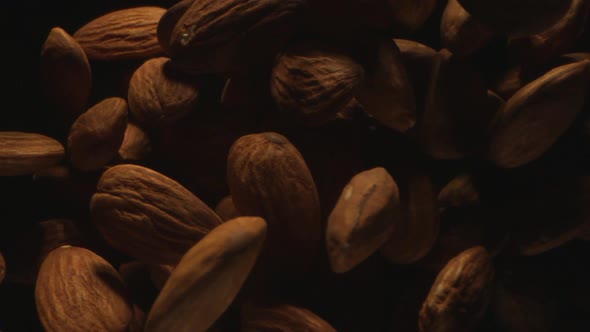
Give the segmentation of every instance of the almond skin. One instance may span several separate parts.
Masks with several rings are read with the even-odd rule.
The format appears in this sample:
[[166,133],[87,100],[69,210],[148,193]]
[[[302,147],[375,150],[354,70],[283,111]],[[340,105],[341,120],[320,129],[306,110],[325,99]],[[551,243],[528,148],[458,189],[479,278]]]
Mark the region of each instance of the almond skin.
[[193,332],[206,332],[232,302],[248,276],[253,267],[262,248],[266,234],[266,223],[262,218],[254,217],[240,217],[226,222],[214,229],[206,236],[189,250],[180,261],[163,287],[148,316],[145,331],[150,332],[164,331]]
[[308,124],[320,124],[334,118],[335,114],[344,108],[353,98],[364,77],[364,72],[362,67],[346,55],[331,51],[324,51],[312,45],[301,45],[288,50],[278,57],[271,74],[271,91],[273,98],[280,109],[301,118]]
[[50,32],[41,50],[41,80],[43,89],[46,96],[67,121],[72,121],[85,111],[89,96],[90,96],[92,83],[92,77],[90,65],[84,51],[74,38],[61,28],[55,27]]
[[124,284],[117,272],[108,262],[87,249],[69,246],[63,246],[52,251],[45,259],[40,269],[35,288],[35,300],[40,319],[46,331],[119,331],[124,332],[128,330],[133,318],[133,309],[127,297]]
[[489,302],[493,285],[494,271],[493,264],[485,248],[481,247],[474,247],[463,252],[448,262],[438,275],[420,311],[419,320],[419,332],[425,332],[434,331],[438,332],[469,331],[473,329],[485,312]]
[[178,2],[166,10],[166,11],[159,20],[157,28],[157,37],[160,45],[164,51],[168,54],[170,53],[169,47],[170,45],[170,40],[175,27],[179,20],[190,7],[195,0],[183,0]]
[[168,58],[161,57],[148,60],[137,69],[130,80],[128,96],[129,108],[134,120],[140,125],[147,129],[165,125],[182,118],[195,109],[199,100],[199,88],[197,83],[193,82],[188,82],[173,78],[167,70]]
[[292,271],[294,275],[304,273],[316,259],[322,244],[321,214],[316,186],[305,161],[297,149],[282,135],[271,132],[247,135],[238,139],[231,147],[228,158],[227,173],[228,183],[235,207],[245,215],[261,216],[268,222],[269,234],[263,258],[270,260],[269,267],[284,275]]
[[388,0],[391,9],[391,13],[395,20],[396,28],[406,32],[411,32],[420,28],[427,20],[431,16],[435,9],[437,4],[437,0]]
[[449,0],[442,17],[440,30],[442,43],[444,47],[450,50],[453,54],[461,56],[467,56],[476,52],[487,44],[494,36],[494,32],[485,25],[475,19],[461,6],[457,0]]
[[219,215],[221,219],[225,221],[236,218],[240,216],[240,213],[237,211],[232,199],[231,195],[224,197],[217,205],[215,209],[215,212]]
[[57,165],[63,159],[64,153],[64,147],[57,141],[49,137],[34,133],[14,132],[0,132],[0,176],[14,176],[32,174],[37,171]]
[[337,332],[330,324],[309,310],[295,306],[286,304],[272,306],[252,306],[246,307],[243,311],[242,320],[243,332],[295,332],[299,331],[312,332]]
[[342,273],[350,270],[363,261],[387,242],[393,231],[396,222],[394,212],[399,203],[399,190],[394,180],[384,168],[380,167],[362,172],[354,176],[346,186],[328,219],[328,224],[326,234],[326,244],[333,272]]
[[146,59],[163,53],[157,38],[157,26],[160,19],[166,10],[158,7],[137,7],[112,12],[97,18],[85,25],[75,32],[74,37],[84,50],[90,60],[110,61],[119,60]]
[[583,61],[558,67],[548,72],[538,79],[528,84],[522,88],[508,100],[503,108],[497,115],[494,121],[490,136],[488,158],[498,166],[504,168],[515,168],[526,164],[537,159],[545,153],[572,124],[584,105],[590,80],[590,61]]
[[198,198],[175,181],[159,173],[144,167],[129,164],[112,167],[101,176],[97,187],[97,191],[92,198],[90,208],[92,219],[107,242],[120,251],[151,264],[176,264],[184,254],[189,249],[212,229],[222,222],[216,214]]
[[123,142],[122,142],[118,152],[118,156],[121,161],[128,162],[134,162],[141,161],[148,157],[152,150],[151,142],[147,134],[138,126],[132,123],[128,123],[125,132]]
[[127,104],[124,99],[116,97],[108,98],[95,105],[77,119],[72,126],[68,138],[68,150],[73,166],[80,170],[85,171],[96,170],[104,166],[115,157],[123,141],[127,125]]

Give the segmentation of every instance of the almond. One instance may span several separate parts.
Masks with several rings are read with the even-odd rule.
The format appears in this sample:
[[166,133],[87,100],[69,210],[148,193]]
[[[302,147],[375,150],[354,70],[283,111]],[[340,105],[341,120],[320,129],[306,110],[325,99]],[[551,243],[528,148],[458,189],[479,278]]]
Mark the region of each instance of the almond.
[[184,254],[191,247],[213,228],[222,223],[218,216],[198,198],[175,181],[159,173],[144,167],[133,165],[120,165],[111,168],[102,175],[98,184],[96,194],[91,198],[90,209],[92,219],[105,239],[115,248],[129,255],[153,264],[176,264]]
[[91,68],[85,53],[79,44],[66,32],[62,28],[56,27],[51,30],[41,50],[41,80],[43,89],[46,96],[56,108],[68,121],[72,121],[85,111],[91,91],[92,79]]
[[427,20],[433,13],[437,4],[437,0],[388,0],[391,9],[391,13],[395,20],[397,28],[405,32],[411,32],[417,30],[424,25]]
[[232,199],[231,195],[224,197],[217,205],[215,209],[215,212],[219,215],[221,219],[225,221],[236,218],[240,216],[240,213],[237,211]]
[[68,138],[68,150],[73,166],[80,170],[85,171],[96,170],[104,166],[115,157],[123,141],[125,132],[127,125],[127,104],[124,99],[116,97],[108,98],[95,105],[77,119],[72,126]]
[[182,118],[195,109],[199,100],[199,88],[197,83],[193,82],[186,82],[175,78],[171,76],[167,67],[169,59],[164,57],[149,59],[137,69],[130,80],[128,96],[128,100],[130,111],[134,119],[137,123],[145,128],[152,128],[164,125]]
[[394,212],[399,203],[399,193],[397,185],[394,180],[384,168],[379,167],[359,173],[353,177],[343,190],[341,196],[328,219],[326,238],[326,244],[331,266],[333,271],[339,273],[345,272],[353,268],[375,252],[388,241],[394,229],[396,222]]
[[242,324],[244,332],[293,332],[297,331],[316,332],[337,332],[330,324],[309,310],[296,306],[285,304],[280,305],[268,306],[254,306],[246,307],[243,311]]
[[0,132],[0,176],[13,176],[31,174],[37,171],[57,165],[63,159],[64,153],[64,147],[57,141],[49,137],[39,134],[19,132]]
[[458,0],[449,0],[443,14],[440,29],[442,43],[444,47],[450,50],[453,54],[461,56],[467,56],[476,52],[485,46],[494,36],[494,32],[489,28],[475,19],[459,4]]
[[117,60],[144,59],[163,53],[157,38],[157,26],[160,19],[166,10],[158,7],[135,7],[112,12],[99,17],[88,23],[75,32],[74,37],[84,50],[90,60],[110,61]]
[[295,115],[309,124],[320,124],[334,118],[337,112],[344,108],[352,99],[364,76],[363,68],[348,56],[337,52],[322,50],[313,46],[305,45],[299,45],[288,50],[279,56],[272,71],[271,80],[271,90],[273,98],[280,109]]
[[165,52],[169,54],[169,48],[171,36],[177,23],[184,14],[190,7],[195,0],[183,0],[178,2],[166,10],[166,11],[161,17],[158,23],[157,30],[157,37],[160,45]]
[[141,161],[148,157],[152,149],[150,140],[147,134],[138,126],[132,123],[128,123],[125,132],[124,137],[118,152],[118,156],[121,161],[128,162],[134,162]]
[[525,86],[509,99],[503,109],[497,114],[492,128],[489,146],[488,158],[498,166],[504,168],[512,168],[521,166],[535,160],[544,154],[571,125],[584,105],[590,80],[590,61],[582,61],[553,69],[538,79]]
[[482,247],[474,247],[463,252],[451,260],[438,275],[420,311],[419,322],[419,332],[438,331],[469,331],[473,329],[486,311],[490,298],[493,285],[494,269],[493,264],[486,250]]
[[174,270],[175,266],[169,265],[154,264],[150,264],[149,267],[150,278],[153,284],[157,289],[161,291],[167,281]]
[[196,332],[207,331],[231,303],[244,283],[253,267],[262,248],[266,234],[266,224],[263,219],[255,217],[240,217],[226,222],[214,229],[184,255],[170,276],[155,302],[148,316],[145,332],[161,331]]
[[438,195],[438,199],[439,207],[443,208],[452,207],[461,207],[469,205],[478,204],[480,199],[479,191],[475,184],[472,176],[468,174],[464,174],[455,177],[448,183],[443,188]]
[[108,262],[87,249],[69,246],[63,246],[52,251],[43,262],[37,280],[35,290],[35,300],[40,319],[46,331],[122,331],[127,331],[133,319],[133,309],[126,296],[125,286],[117,272]]
[[235,206],[243,214],[263,217],[268,223],[269,233],[263,257],[271,260],[270,267],[284,275],[292,271],[293,275],[305,273],[316,258],[321,247],[322,226],[318,194],[312,177],[305,161],[297,149],[282,135],[271,132],[247,135],[237,140],[230,149],[227,168],[227,180]]

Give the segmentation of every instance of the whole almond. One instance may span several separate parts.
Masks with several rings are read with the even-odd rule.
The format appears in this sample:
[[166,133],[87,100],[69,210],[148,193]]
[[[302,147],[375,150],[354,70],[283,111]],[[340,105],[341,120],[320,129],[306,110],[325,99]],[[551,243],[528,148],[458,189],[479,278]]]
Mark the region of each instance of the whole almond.
[[166,10],[158,7],[135,7],[112,12],[99,17],[88,23],[75,32],[74,37],[84,50],[90,60],[110,61],[115,60],[146,59],[163,53],[157,38],[157,26],[160,19]]
[[271,90],[273,98],[281,110],[294,114],[310,124],[320,124],[331,119],[352,100],[364,76],[363,68],[348,56],[335,52],[322,50],[308,45],[289,49],[279,56],[273,68],[271,78]]
[[225,221],[236,218],[240,216],[240,213],[237,211],[232,199],[231,195],[224,197],[217,205],[215,209],[215,211],[220,218]]
[[403,39],[394,39],[394,41],[399,48],[401,58],[407,73],[408,78],[411,82],[416,102],[416,112],[422,112],[429,84],[430,83],[433,69],[438,54],[435,50],[428,46],[414,41]]
[[494,271],[493,264],[485,248],[481,247],[474,247],[463,252],[448,262],[438,275],[420,311],[419,320],[419,332],[435,331],[439,332],[450,331],[471,331],[479,321],[485,312],[489,302],[493,285]]
[[542,64],[570,50],[574,44],[584,31],[589,13],[590,9],[590,4],[585,0],[572,0],[569,8],[563,17],[562,17],[555,23],[537,34],[529,35],[518,38],[510,38],[508,45],[508,50],[519,62],[529,64]]
[[416,121],[416,103],[412,86],[409,80],[398,48],[394,41],[390,40],[385,40],[378,43],[373,62],[377,64],[372,68],[367,68],[366,73],[367,78],[363,82],[357,95],[357,99],[367,113],[373,117],[383,125],[403,133],[407,131],[415,125]]
[[184,254],[191,247],[213,228],[221,223],[219,217],[202,201],[175,181],[159,173],[144,167],[133,165],[120,165],[111,168],[102,175],[98,184],[96,194],[91,198],[90,209],[92,219],[107,242],[115,248],[129,255],[153,264],[176,264]]
[[237,0],[233,0],[221,2],[212,0],[194,1],[178,21],[170,37],[169,52],[174,63],[188,71],[200,73],[231,73],[248,71],[250,67],[270,61],[292,33],[306,4],[304,0],[253,0],[245,2]]
[[388,0],[391,10],[391,14],[393,15],[397,28],[407,32],[412,32],[422,27],[427,20],[432,14],[436,8],[437,0]]
[[52,251],[43,262],[37,280],[35,290],[35,300],[40,319],[46,331],[122,331],[127,331],[133,319],[133,309],[126,296],[125,286],[117,272],[108,262],[87,249],[69,246],[63,246]]
[[379,167],[359,173],[353,177],[343,190],[339,199],[328,219],[326,235],[326,244],[332,270],[338,273],[345,272],[353,268],[375,252],[388,241],[396,224],[394,212],[399,203],[399,193],[397,185],[394,180],[384,168]]
[[468,174],[464,174],[455,177],[448,183],[443,188],[438,195],[438,203],[440,208],[455,207],[462,207],[479,203],[480,195],[472,176]]
[[497,166],[504,168],[512,168],[524,165],[538,158],[545,153],[570,126],[584,105],[590,80],[590,60],[557,67],[521,89],[509,99],[503,109],[496,116],[491,132],[488,156]]
[[132,123],[128,123],[125,132],[124,137],[118,152],[119,159],[126,162],[135,162],[144,160],[151,152],[152,149],[150,140],[147,134],[138,126]]
[[91,92],[92,78],[91,69],[86,55],[80,45],[66,32],[62,28],[56,27],[51,30],[41,50],[41,80],[43,89],[46,96],[66,120],[72,121],[78,116],[86,110],[86,106]]
[[0,176],[13,176],[31,174],[39,170],[45,169],[56,165],[63,159],[64,153],[64,147],[57,141],[49,137],[40,134],[19,132],[0,132]]
[[572,0],[459,0],[459,3],[475,18],[488,25],[494,29],[501,32],[505,32],[513,36],[522,36],[537,33],[542,31],[556,22],[565,14],[570,7]]
[[272,306],[249,306],[244,309],[242,313],[242,320],[243,332],[293,332],[297,331],[316,332],[336,332],[336,330],[327,322],[309,310],[296,306],[285,304]]
[[438,212],[436,204],[436,198],[432,181],[429,175],[418,172],[409,176],[408,180],[407,189],[401,193],[402,197],[400,216],[401,220],[398,225],[394,230],[390,238],[382,248],[381,253],[391,262],[397,264],[407,264],[415,262],[427,255],[435,244],[439,231],[439,223]]
[[161,331],[196,332],[206,331],[229,306],[247,278],[254,265],[261,250],[266,236],[266,223],[262,218],[252,217],[240,217],[226,222],[214,229],[184,255],[170,276],[155,302],[148,316],[145,332]]
[[478,21],[459,4],[458,0],[449,0],[442,17],[440,30],[442,43],[444,47],[448,49],[455,55],[466,56],[473,54],[485,46],[494,36],[494,32],[484,24]]
[[307,165],[300,153],[284,136],[271,132],[247,135],[238,139],[231,147],[228,158],[227,171],[227,178],[233,201],[237,209],[245,215],[261,216],[267,221],[269,230],[263,257],[270,260],[270,267],[285,274],[293,271],[293,275],[304,273],[315,260],[321,247],[322,235],[321,214],[318,195],[315,184]]
[[195,0],[183,0],[178,2],[166,10],[166,11],[161,17],[158,23],[157,30],[157,37],[160,45],[165,52],[169,54],[170,39],[176,25],[180,19],[189,8]]
[[124,99],[116,97],[106,99],[95,105],[77,119],[72,126],[68,138],[68,150],[73,166],[80,170],[85,171],[96,170],[104,166],[115,157],[123,141],[127,125],[127,104]]
[[137,69],[130,80],[128,96],[129,109],[133,118],[137,123],[145,128],[152,128],[161,126],[186,116],[189,112],[194,110],[199,100],[199,89],[197,83],[180,80],[173,77],[168,73],[167,66],[170,59],[163,57],[148,60]]

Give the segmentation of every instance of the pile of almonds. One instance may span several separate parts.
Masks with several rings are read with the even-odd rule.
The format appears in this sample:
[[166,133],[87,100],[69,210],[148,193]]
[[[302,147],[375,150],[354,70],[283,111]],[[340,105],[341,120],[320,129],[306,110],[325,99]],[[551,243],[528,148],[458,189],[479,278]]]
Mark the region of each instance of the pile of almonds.
[[0,213],[0,331],[6,331],[342,332],[587,331],[590,323],[590,275],[586,268],[590,251],[590,163],[590,0],[186,0],[156,1],[109,10],[71,31],[54,26],[40,48],[39,87],[34,97],[44,99],[50,119],[47,132],[0,131],[0,182],[7,197]]

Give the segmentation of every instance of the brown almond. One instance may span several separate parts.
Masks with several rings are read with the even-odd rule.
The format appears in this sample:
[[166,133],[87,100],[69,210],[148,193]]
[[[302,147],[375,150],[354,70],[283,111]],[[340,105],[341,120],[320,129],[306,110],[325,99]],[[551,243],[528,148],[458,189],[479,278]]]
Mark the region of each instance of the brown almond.
[[480,198],[479,191],[475,184],[472,176],[468,174],[464,174],[455,177],[448,183],[443,188],[438,195],[438,203],[440,208],[455,207],[462,207],[479,203]]
[[175,181],[159,173],[144,167],[133,165],[120,165],[111,168],[102,175],[98,184],[96,194],[91,198],[90,209],[92,219],[107,242],[115,248],[127,254],[152,264],[176,264],[184,253],[211,230],[222,222],[216,214],[198,198]]
[[149,264],[149,270],[150,278],[153,284],[157,289],[161,291],[167,281],[174,270],[175,266],[169,265],[153,264]]
[[303,274],[315,260],[321,247],[322,235],[321,214],[318,195],[314,181],[305,161],[297,149],[282,135],[271,132],[247,135],[238,139],[231,147],[228,158],[227,171],[227,180],[235,206],[243,214],[263,217],[268,222],[269,232],[262,258],[270,260],[269,267],[284,274]]
[[123,98],[115,97],[106,99],[95,105],[77,119],[72,126],[68,138],[68,151],[73,166],[80,170],[85,171],[97,170],[104,166],[115,157],[123,141],[127,125],[127,104]]
[[420,311],[419,320],[419,332],[435,331],[439,332],[450,331],[469,331],[473,329],[486,311],[490,298],[493,285],[494,271],[494,266],[485,248],[481,247],[474,247],[463,252],[448,262],[438,275]]
[[409,79],[412,85],[412,89],[414,92],[416,103],[416,109],[420,114],[424,108],[424,103],[431,78],[434,65],[438,54],[435,50],[428,46],[414,41],[403,39],[393,39],[399,48],[401,57]]
[[158,41],[163,50],[167,53],[169,53],[169,48],[171,36],[173,32],[176,25],[180,19],[189,8],[195,0],[183,0],[178,2],[166,10],[166,11],[161,17],[158,23],[157,30],[157,35]]
[[366,73],[366,77],[357,95],[358,100],[368,114],[373,117],[383,125],[404,133],[415,125],[416,121],[416,102],[412,86],[409,80],[398,48],[394,41],[390,40],[386,40],[378,43],[373,62],[376,64],[373,68],[367,68]]
[[396,28],[400,29],[405,32],[411,32],[417,30],[424,25],[427,20],[433,13],[436,7],[437,0],[388,0],[390,7],[392,16],[393,15]]
[[468,56],[483,48],[494,36],[494,32],[484,24],[478,21],[459,4],[458,0],[449,0],[443,14],[440,28],[442,45],[454,54],[460,56]]
[[276,103],[280,109],[301,118],[308,124],[320,124],[330,120],[352,100],[357,89],[363,80],[364,74],[363,68],[347,55],[321,49],[306,45],[291,48],[279,56],[273,68],[271,78],[271,93]]
[[147,134],[138,126],[132,123],[128,123],[125,132],[124,137],[118,152],[118,156],[121,161],[128,162],[135,162],[144,160],[151,152],[152,149],[150,140]]
[[188,71],[195,73],[231,73],[248,71],[250,67],[270,61],[292,33],[306,4],[304,0],[253,0],[246,2],[235,0],[225,1],[205,0],[203,1],[194,1],[178,21],[171,35],[169,49],[171,57],[176,65]]
[[556,23],[548,27],[539,33],[510,39],[508,43],[508,50],[519,63],[526,63],[527,65],[544,63],[570,50],[574,44],[584,31],[590,8],[590,4],[585,0],[572,0],[568,10]]
[[567,11],[570,7],[572,0],[459,0],[459,3],[472,15],[478,20],[498,31],[507,33],[513,36],[521,36],[528,35],[540,32],[557,22]]
[[170,276],[155,302],[148,316],[145,332],[161,331],[196,332],[207,331],[232,302],[250,273],[262,248],[266,234],[266,223],[262,218],[252,217],[240,217],[235,219],[228,221],[214,229],[184,255]]
[[137,123],[145,128],[151,128],[160,127],[182,118],[195,109],[199,100],[199,88],[198,83],[180,80],[171,76],[167,67],[170,59],[163,57],[148,60],[137,69],[130,80],[128,96],[129,109],[133,118]]
[[394,212],[399,203],[399,190],[394,180],[384,168],[379,167],[356,174],[346,186],[328,219],[326,235],[326,244],[332,270],[338,273],[349,271],[375,252],[389,240],[396,224]]
[[336,330],[327,322],[309,310],[304,308],[286,304],[270,306],[250,306],[245,308],[242,313],[242,332],[294,332],[298,331],[315,332],[336,332]]
[[41,79],[42,87],[46,96],[67,121],[72,121],[85,111],[88,100],[91,92],[92,80],[91,68],[85,53],[79,44],[66,32],[61,28],[55,27],[50,32],[41,50]]
[[112,61],[117,60],[146,59],[161,54],[163,50],[158,42],[157,35],[157,26],[160,19],[166,10],[158,7],[135,7],[112,12],[99,17],[88,23],[75,32],[74,37],[84,50],[90,60]]
[[240,213],[237,211],[232,199],[231,195],[229,195],[225,197],[216,205],[215,211],[220,217],[223,221],[225,221],[236,218],[240,216]]
[[63,159],[64,153],[64,147],[57,141],[49,137],[40,134],[19,132],[0,132],[0,176],[13,176],[31,174],[39,170],[45,169],[56,165]]
[[52,251],[43,262],[37,280],[35,290],[35,298],[37,310],[42,324],[46,331],[112,331],[127,331],[133,319],[133,309],[126,296],[125,286],[117,272],[108,262],[87,249],[69,246],[63,246]]
[[557,67],[521,89],[507,101],[505,107],[496,115],[490,136],[488,158],[498,166],[504,168],[512,168],[521,166],[535,160],[544,154],[571,125],[584,105],[590,80],[590,60]]
[[398,226],[394,230],[390,238],[382,248],[381,252],[389,261],[395,264],[407,264],[414,263],[428,254],[435,244],[439,231],[439,223],[438,212],[436,204],[436,195],[432,181],[429,175],[419,172],[409,176],[406,190],[402,192],[402,204],[399,218],[401,219]]

